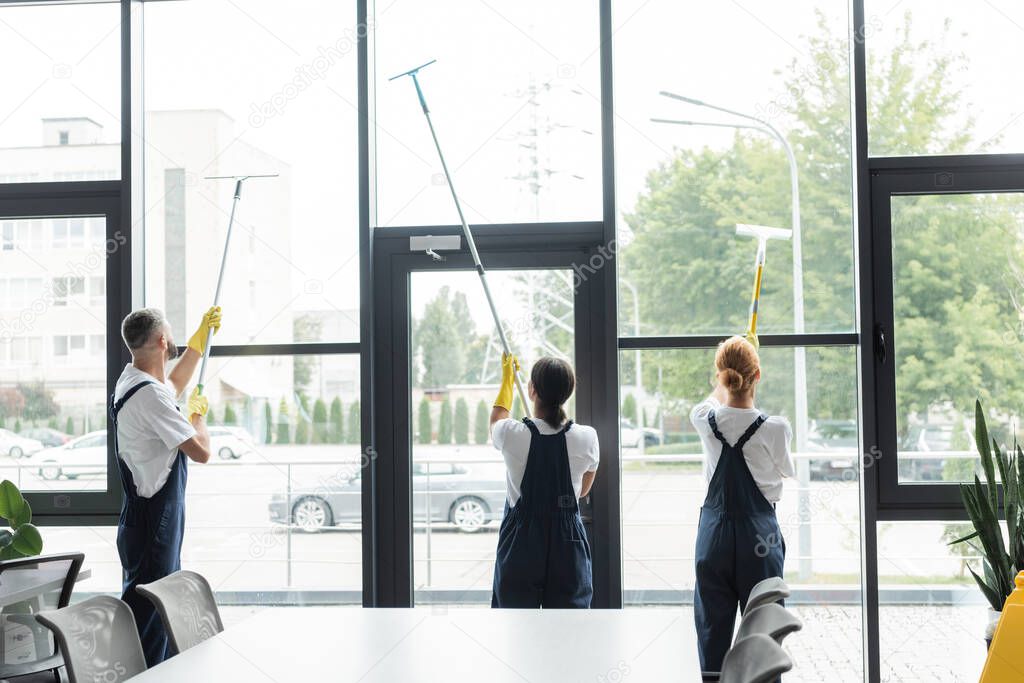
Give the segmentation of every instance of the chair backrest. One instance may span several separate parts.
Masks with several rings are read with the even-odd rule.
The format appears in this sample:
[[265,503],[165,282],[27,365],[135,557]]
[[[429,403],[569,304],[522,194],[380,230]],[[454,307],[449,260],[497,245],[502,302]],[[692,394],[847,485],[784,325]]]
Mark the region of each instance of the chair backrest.
[[45,582],[50,588],[34,597],[43,597],[42,604],[56,608],[61,608],[67,606],[84,559],[84,553],[68,553],[44,555],[0,561],[0,595],[6,590],[15,590],[23,584],[29,582],[36,584]]
[[153,602],[162,619],[174,652],[181,652],[223,631],[223,624],[210,585],[202,575],[185,569],[154,582],[137,586],[137,591]]
[[744,608],[744,614],[763,605],[778,602],[790,596],[790,591],[788,585],[779,577],[770,577],[756,584],[751,590]]
[[767,635],[755,634],[736,642],[726,655],[723,661],[720,683],[769,683],[793,668],[792,661],[779,644]]
[[36,615],[38,621],[53,631],[66,666],[70,683],[92,683],[99,680],[105,683],[118,683],[146,670],[146,663],[132,611],[126,603],[109,596],[96,596],[69,607]]
[[769,636],[781,645],[786,636],[802,629],[802,621],[791,612],[777,603],[770,603],[747,611],[742,618],[735,640],[738,641],[748,636],[759,633]]

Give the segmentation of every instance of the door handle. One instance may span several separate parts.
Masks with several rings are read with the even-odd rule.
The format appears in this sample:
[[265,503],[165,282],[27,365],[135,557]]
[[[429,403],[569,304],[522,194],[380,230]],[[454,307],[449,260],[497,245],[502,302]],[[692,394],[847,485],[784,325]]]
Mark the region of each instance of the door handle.
[[880,364],[885,364],[887,357],[887,353],[885,331],[881,324],[876,324],[874,330],[874,349],[876,358]]

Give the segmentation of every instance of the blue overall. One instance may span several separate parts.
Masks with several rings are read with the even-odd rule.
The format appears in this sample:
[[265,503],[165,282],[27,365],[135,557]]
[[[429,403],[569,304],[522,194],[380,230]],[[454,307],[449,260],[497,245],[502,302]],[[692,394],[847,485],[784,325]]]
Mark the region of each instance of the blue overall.
[[532,433],[526,467],[520,487],[520,498],[511,509],[507,500],[499,535],[493,585],[492,608],[589,608],[593,593],[591,552],[572,483],[565,435],[573,423],[569,421],[557,434],[541,435],[531,419],[525,418],[524,422]]
[[713,410],[709,415],[709,423],[714,435],[722,444],[722,453],[708,487],[707,495],[701,510],[696,545],[695,623],[702,671],[720,672],[723,659],[732,642],[737,608],[743,610],[752,587],[761,580],[771,577],[782,577],[785,547],[773,505],[766,499],[754,480],[743,455],[743,447],[768,417],[762,414],[755,420],[734,445],[729,444],[719,431]]
[[187,459],[183,451],[178,451],[166,482],[159,491],[149,498],[138,496],[131,472],[119,453],[116,439],[118,414],[126,402],[141,388],[154,382],[144,381],[132,387],[115,403],[111,396],[110,414],[115,436],[115,457],[119,468],[124,494],[124,499],[118,527],[117,545],[123,570],[123,589],[121,597],[132,609],[141,640],[148,668],[161,662],[170,655],[166,631],[153,603],[135,590],[135,586],[158,580],[180,569],[180,554],[184,530],[184,507],[187,476]]

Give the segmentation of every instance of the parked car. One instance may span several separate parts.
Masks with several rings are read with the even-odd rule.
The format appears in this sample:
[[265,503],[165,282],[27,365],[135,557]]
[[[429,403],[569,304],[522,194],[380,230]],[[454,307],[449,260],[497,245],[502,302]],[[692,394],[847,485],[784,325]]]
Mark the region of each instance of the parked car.
[[26,438],[37,440],[45,447],[54,447],[62,445],[68,442],[73,436],[52,428],[29,428],[20,432],[19,435]]
[[54,480],[62,476],[72,480],[84,474],[102,474],[106,472],[107,460],[107,430],[98,430],[71,440],[61,446],[40,451],[32,460],[39,463],[38,473],[43,479]]
[[639,446],[640,436],[642,432],[645,446],[653,446],[663,443],[663,436],[661,431],[653,428],[646,428],[640,429],[630,421],[625,419],[621,419],[620,426],[620,445],[624,448],[635,448]]
[[[976,452],[975,442],[967,426],[955,423],[914,425],[910,427],[900,445],[900,452],[938,453],[958,450]],[[922,458],[908,457],[904,455],[899,458],[899,478],[903,481],[942,481],[945,460],[940,458]]]
[[237,459],[254,451],[255,445],[251,435],[244,428],[228,426],[212,426],[208,428],[211,442],[211,453],[216,454],[223,460]]
[[807,450],[813,452],[824,451],[824,458],[810,458],[810,474],[812,480],[832,480],[855,481],[859,475],[857,456],[859,445],[857,423],[852,420],[815,420],[811,424],[807,440]]
[[[492,475],[478,475],[467,465],[443,462],[431,462],[429,475],[430,523],[450,523],[461,532],[471,533],[479,531],[490,523],[501,519],[506,497],[506,483],[499,469]],[[346,523],[359,523],[361,519],[361,477],[357,474],[346,481],[327,484],[320,489],[310,489],[293,492],[290,497],[284,494],[274,494],[269,504],[269,515],[272,522],[293,524],[303,531],[312,532]],[[413,463],[413,513],[415,522],[422,523],[427,520],[428,477],[426,463]]]
[[8,455],[13,458],[20,458],[29,456],[43,449],[43,444],[38,440],[21,436],[7,429],[0,429],[0,454]]

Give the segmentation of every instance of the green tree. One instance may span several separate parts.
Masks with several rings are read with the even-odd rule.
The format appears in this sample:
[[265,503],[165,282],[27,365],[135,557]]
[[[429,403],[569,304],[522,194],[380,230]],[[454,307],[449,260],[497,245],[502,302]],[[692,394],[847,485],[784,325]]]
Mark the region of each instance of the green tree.
[[474,440],[476,444],[486,444],[489,438],[489,426],[490,412],[485,401],[482,400],[477,403],[475,418],[474,429]]
[[301,416],[298,416],[298,419],[295,432],[295,443],[304,445],[310,443],[311,430],[309,422]]
[[624,398],[622,404],[622,417],[632,422],[636,425],[641,426],[637,419],[637,405],[634,396],[631,394],[627,394]]
[[450,402],[447,398],[441,403],[438,433],[438,444],[451,444],[453,435],[452,430],[453,424],[452,407]]
[[330,412],[330,443],[342,443],[345,436],[343,410],[343,405],[340,397],[336,397],[331,401]]
[[276,442],[279,444],[288,444],[291,440],[291,435],[290,414],[288,406],[283,396],[279,405],[277,429],[277,437]]
[[212,425],[216,424],[216,420],[215,407],[211,405],[208,408],[206,417],[206,421],[208,425]]
[[456,444],[463,445],[469,443],[469,428],[470,430],[468,404],[464,398],[461,397],[456,400],[453,422],[453,428],[454,440]]
[[[786,158],[779,144],[760,132],[742,131],[725,148],[680,149],[648,173],[645,188],[624,220],[632,240],[618,251],[619,274],[638,289],[641,324],[646,334],[720,334],[743,331],[746,325],[754,241],[733,234],[737,222],[790,227],[790,192]],[[895,278],[909,298],[896,300],[897,348],[913,349],[913,357],[900,363],[900,414],[926,411],[920,401],[973,400],[976,388],[1023,384],[1006,365],[1011,354],[960,357],[967,338],[981,336],[987,354],[989,341],[1006,330],[1013,312],[1007,296],[991,301],[1007,268],[1006,222],[983,210],[974,218],[939,209],[914,213],[914,205],[941,199],[908,197],[900,207],[900,220],[909,222],[894,244],[894,251],[916,255],[896,265]],[[788,67],[783,92],[797,94],[780,102],[774,120],[794,149],[799,170],[802,226],[803,294],[807,329],[853,330],[855,301],[852,227],[848,36],[829,32],[829,22],[819,14],[819,30],[806,40],[807,50]],[[896,48],[868,65],[872,143],[892,154],[961,150],[970,132],[960,91],[948,87],[964,62],[935,45],[911,37],[909,16],[897,29]],[[848,349],[826,348],[807,350],[808,403],[815,412],[810,418],[856,419],[856,377]],[[660,386],[664,396],[685,398],[684,405],[662,406],[679,414],[707,393],[712,356],[702,351],[647,353],[643,380],[646,387]],[[771,242],[759,313],[759,333],[793,332],[792,248],[789,243]],[[766,384],[759,398],[763,408],[773,413],[793,415],[793,351],[761,349]]]
[[313,413],[313,427],[312,442],[316,444],[321,444],[328,443],[329,439],[328,434],[329,428],[327,406],[322,398],[317,398],[314,404]]
[[511,417],[516,420],[520,421],[524,418],[525,414],[523,410],[523,407],[518,396],[516,395],[513,400],[513,407],[511,413]]
[[419,403],[418,410],[418,443],[423,444],[429,444],[432,442],[433,430],[430,401],[424,395]]
[[16,419],[15,421],[14,432],[19,434],[22,430],[22,424],[20,419]]
[[360,443],[361,433],[360,410],[360,405],[357,400],[350,405],[347,425],[346,442],[350,444],[356,444]]
[[264,443],[271,444],[273,440],[273,418],[272,409],[268,399],[264,404],[264,420],[265,426],[264,439]]
[[[296,392],[302,394],[309,393],[314,371],[321,358],[315,356],[300,356],[293,357],[293,385]],[[321,319],[312,314],[303,314],[296,317],[293,321],[293,338],[295,342],[314,342],[321,341],[323,323]]]
[[66,421],[65,428],[65,433],[69,435],[75,435],[74,423],[72,418],[73,417],[69,416]]
[[238,418],[235,410],[231,403],[225,404],[224,415],[224,424],[230,426],[238,426]]

